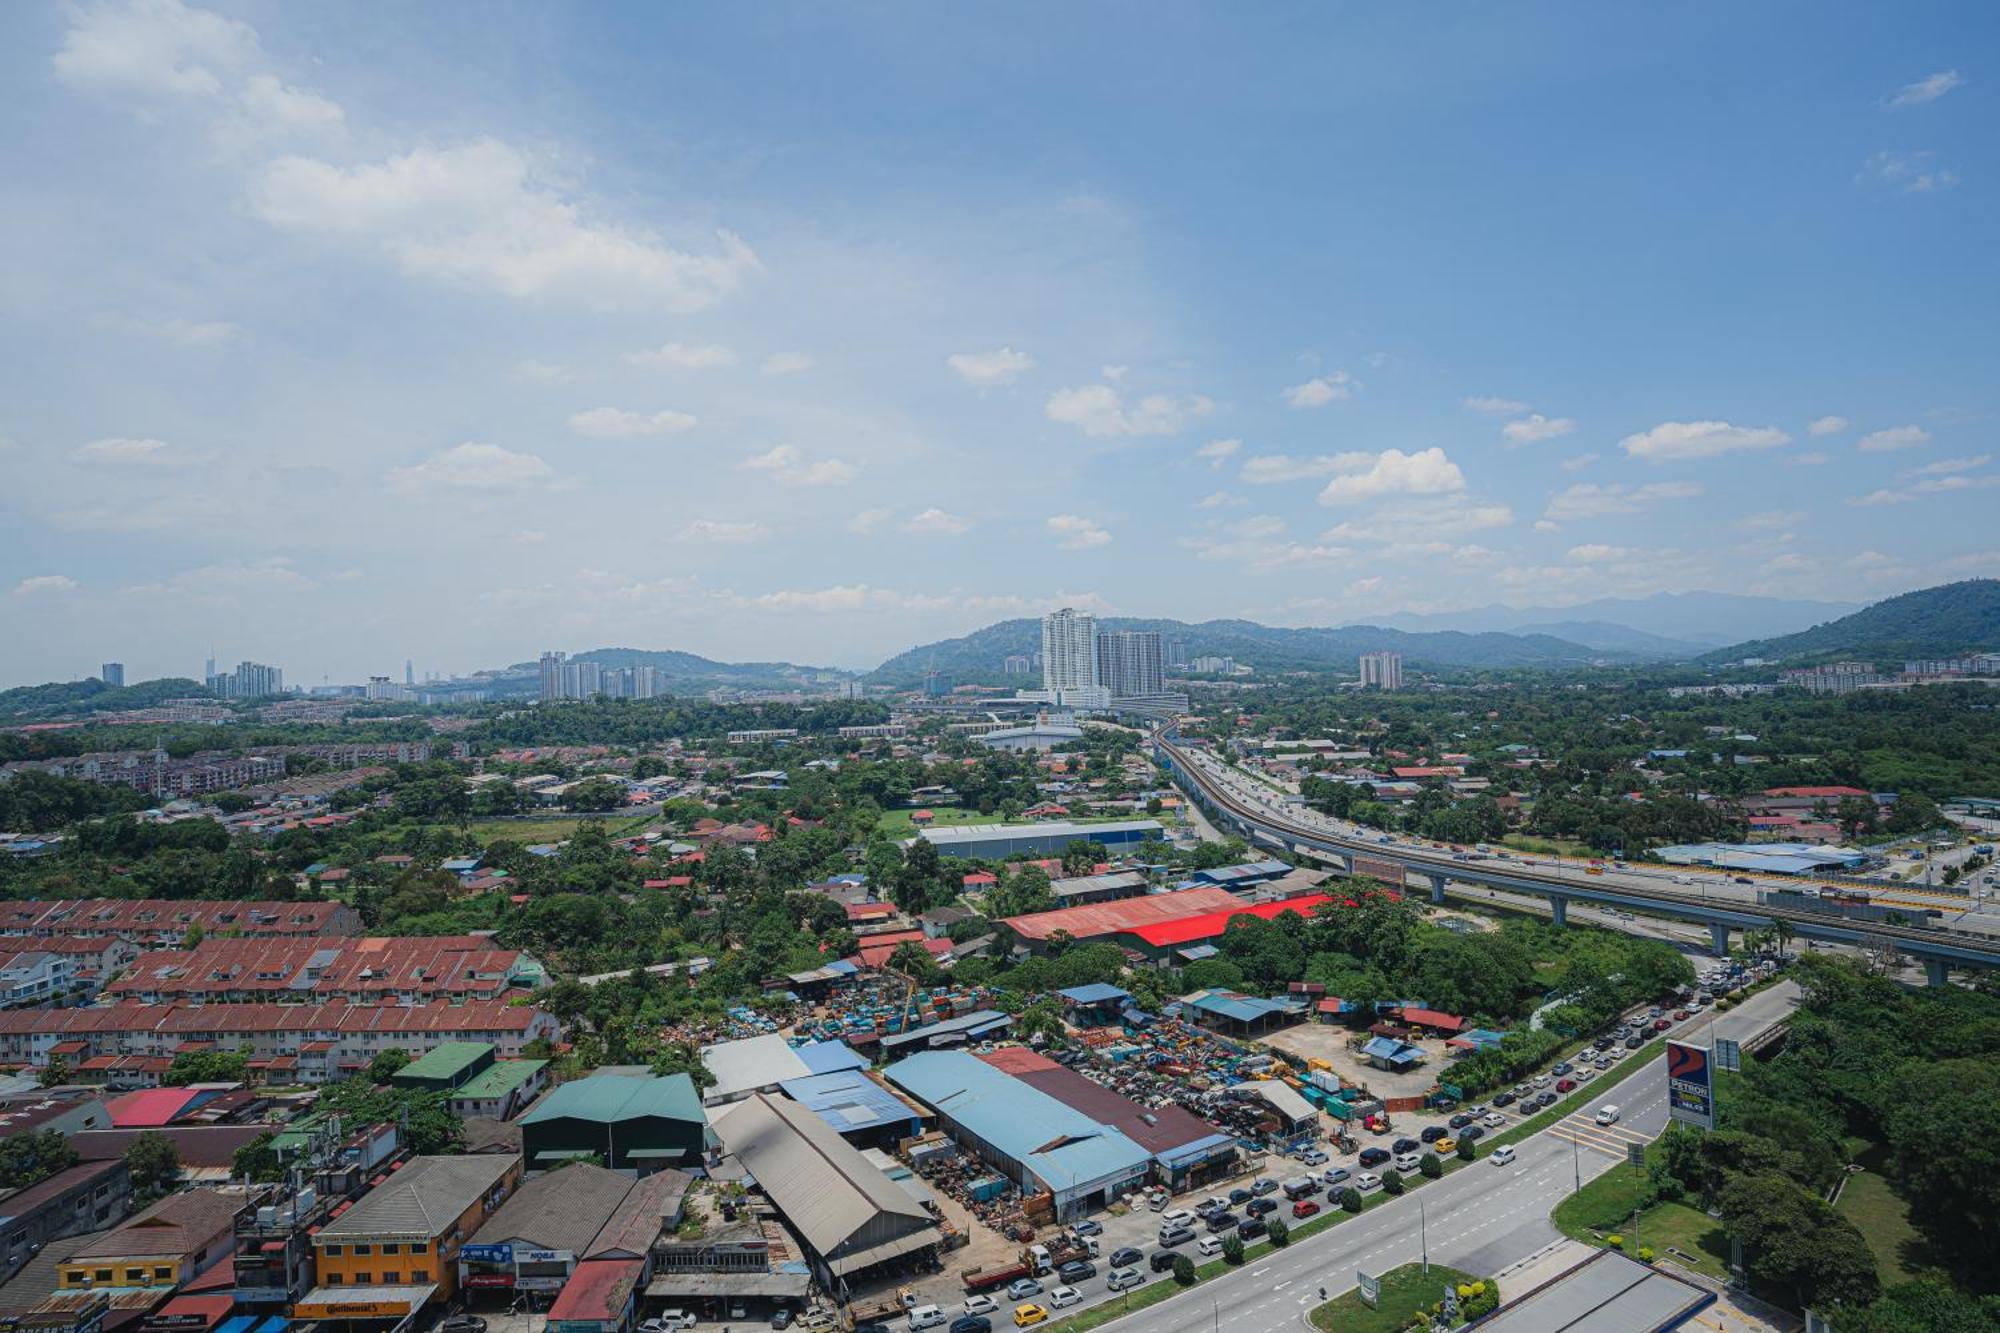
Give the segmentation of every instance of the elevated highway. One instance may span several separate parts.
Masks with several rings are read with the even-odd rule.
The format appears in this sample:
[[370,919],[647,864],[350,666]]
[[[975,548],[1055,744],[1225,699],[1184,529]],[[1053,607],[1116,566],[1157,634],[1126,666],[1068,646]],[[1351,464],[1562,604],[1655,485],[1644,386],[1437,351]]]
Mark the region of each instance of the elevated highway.
[[1728,897],[1670,885],[1636,883],[1636,875],[1595,875],[1558,864],[1529,866],[1513,860],[1460,860],[1450,850],[1353,831],[1315,812],[1290,806],[1272,793],[1256,791],[1250,779],[1233,774],[1214,756],[1182,742],[1164,725],[1153,733],[1155,756],[1217,825],[1239,833],[1256,846],[1310,853],[1356,874],[1356,861],[1399,868],[1406,881],[1428,885],[1434,900],[1442,900],[1446,886],[1455,881],[1545,897],[1557,924],[1565,924],[1567,904],[1574,901],[1698,922],[1708,926],[1716,953],[1725,953],[1732,930],[1762,930],[1781,920],[1795,937],[1873,948],[1888,944],[1922,962],[1933,985],[1945,983],[1950,967],[2000,967],[2000,940],[1960,930],[1905,923],[1861,922],[1760,902],[1752,896]]

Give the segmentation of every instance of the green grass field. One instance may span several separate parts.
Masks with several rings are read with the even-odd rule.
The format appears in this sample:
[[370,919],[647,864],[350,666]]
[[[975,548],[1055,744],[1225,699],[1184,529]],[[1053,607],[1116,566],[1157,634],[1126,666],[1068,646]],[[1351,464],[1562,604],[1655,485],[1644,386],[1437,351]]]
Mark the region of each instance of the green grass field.
[[603,815],[573,815],[536,818],[477,820],[470,824],[471,835],[483,846],[499,841],[510,841],[525,845],[535,845],[564,841],[583,823],[602,823],[607,835],[614,838],[631,835],[644,829],[651,821],[651,817],[634,818],[615,812]]
[[1400,1333],[1416,1324],[1418,1310],[1427,1311],[1443,1298],[1446,1287],[1472,1283],[1474,1276],[1439,1264],[1432,1264],[1426,1274],[1419,1264],[1407,1264],[1381,1275],[1381,1294],[1379,1304],[1372,1307],[1362,1301],[1358,1288],[1316,1307],[1309,1316],[1314,1327],[1329,1333]]
[[1925,1242],[1910,1220],[1908,1204],[1894,1193],[1881,1169],[1884,1154],[1872,1149],[1856,1158],[1869,1169],[1848,1176],[1837,1204],[1838,1211],[1856,1225],[1867,1242],[1885,1286],[1907,1281],[1916,1275],[1910,1269],[1920,1266]]
[[[1004,818],[998,814],[983,815],[974,810],[955,807],[929,807],[935,817],[929,826],[976,825],[1004,823]],[[877,826],[878,830],[892,837],[914,837],[917,827],[910,818],[912,810],[902,809],[884,812]]]
[[1556,1205],[1551,1219],[1566,1236],[1591,1244],[1601,1243],[1600,1236],[1622,1235],[1627,1254],[1636,1254],[1640,1246],[1718,1280],[1727,1280],[1728,1242],[1721,1223],[1696,1208],[1673,1202],[1657,1203],[1639,1212],[1635,1241],[1634,1214],[1646,1193],[1647,1175],[1644,1169],[1620,1163]]

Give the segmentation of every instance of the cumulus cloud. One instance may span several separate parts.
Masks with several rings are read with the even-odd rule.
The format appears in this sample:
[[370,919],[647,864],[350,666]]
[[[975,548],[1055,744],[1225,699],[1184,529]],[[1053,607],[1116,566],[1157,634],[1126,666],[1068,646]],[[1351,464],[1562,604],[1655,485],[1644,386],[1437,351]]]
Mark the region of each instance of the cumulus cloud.
[[25,577],[13,587],[13,595],[17,597],[47,596],[65,594],[75,591],[81,586],[76,580],[66,575],[55,574]]
[[813,368],[817,361],[809,354],[794,352],[781,352],[768,355],[761,364],[762,374],[773,376],[781,376],[797,374]]
[[1284,389],[1282,397],[1293,409],[1307,409],[1321,407],[1333,402],[1350,398],[1356,385],[1347,371],[1336,371]]
[[568,421],[569,430],[580,436],[598,439],[629,439],[654,438],[686,432],[699,424],[697,418],[687,413],[670,410],[642,413],[607,407],[602,407],[573,414]]
[[268,163],[255,175],[250,194],[252,212],[275,228],[376,249],[412,277],[492,290],[523,299],[551,298],[593,305],[656,304],[672,311],[703,310],[739,289],[761,265],[748,245],[732,232],[720,232],[710,253],[696,254],[674,249],[649,232],[597,220],[521,151],[493,137],[483,137],[460,145],[419,147],[376,163],[347,167],[309,156],[287,154]]
[[1514,415],[1528,411],[1529,403],[1500,396],[1472,396],[1463,399],[1463,405],[1472,410],[1492,415]]
[[1912,475],[1923,476],[1938,476],[1975,470],[1984,467],[1992,461],[1992,454],[1982,454],[1974,456],[1938,460],[1914,469]]
[[74,461],[98,465],[149,468],[186,468],[212,462],[217,456],[216,451],[189,451],[155,438],[111,437],[88,442],[77,447],[70,456]]
[[53,63],[57,76],[72,86],[88,90],[144,97],[218,99],[225,94],[225,81],[257,62],[260,56],[257,34],[249,25],[206,10],[192,9],[176,0],[133,0],[129,3],[98,3],[76,9]]
[[1664,422],[1650,430],[1625,437],[1619,444],[1629,456],[1654,463],[1712,457],[1738,452],[1766,450],[1788,444],[1791,437],[1776,427],[1739,427],[1723,421],[1705,420],[1688,422]]
[[657,349],[628,354],[624,359],[630,364],[675,370],[695,370],[721,368],[735,364],[738,358],[735,350],[724,345],[681,341],[669,341]]
[[1856,444],[1857,450],[1863,452],[1891,452],[1917,447],[1929,441],[1931,437],[1928,431],[1918,425],[1905,425],[1875,431],[1863,436]]
[[1354,453],[1339,455],[1318,455],[1301,457],[1284,454],[1257,455],[1245,460],[1239,474],[1243,481],[1254,484],[1273,484],[1327,476],[1340,468],[1347,459],[1357,466],[1369,459],[1370,455]]
[[397,494],[418,495],[441,491],[504,493],[520,492],[545,486],[554,476],[553,469],[539,456],[479,442],[465,442],[436,454],[416,464],[392,470],[388,475],[388,489]]
[[1407,499],[1378,506],[1365,515],[1346,519],[1321,534],[1321,541],[1333,543],[1403,544],[1419,541],[1436,541],[1509,526],[1516,520],[1512,510],[1504,503],[1473,500],[1459,493],[1425,498]]
[[1818,438],[1840,433],[1846,430],[1850,424],[1847,418],[1836,415],[1826,415],[1814,419],[1808,423],[1808,433],[1810,437]]
[[1525,418],[1507,423],[1502,428],[1502,436],[1512,443],[1531,443],[1561,437],[1573,432],[1576,423],[1570,418],[1548,418],[1539,413],[1534,413]]
[[745,460],[741,466],[746,469],[764,473],[778,483],[790,486],[812,487],[845,484],[854,480],[858,473],[858,468],[837,458],[809,460],[794,446],[781,444],[764,453]]
[[683,540],[720,544],[746,544],[766,540],[772,533],[764,523],[753,521],[732,521],[705,519],[698,519],[689,523],[680,534]]
[[1888,100],[1891,107],[1906,107],[1927,104],[1935,101],[1962,85],[1964,81],[1958,70],[1947,70],[1934,73],[1900,88]]
[[1604,516],[1638,513],[1661,502],[1695,497],[1703,492],[1699,485],[1685,482],[1663,482],[1634,486],[1620,483],[1604,484],[1578,483],[1552,497],[1545,516],[1546,521],[1554,522]]
[[1461,469],[1439,448],[1434,447],[1408,454],[1396,449],[1385,450],[1359,465],[1344,465],[1322,490],[1318,499],[1322,505],[1344,505],[1395,494],[1441,494],[1463,490],[1466,483]]
[[1236,438],[1227,438],[1212,441],[1197,448],[1195,452],[1197,457],[1209,460],[1212,467],[1219,467],[1241,449],[1242,441]]
[[947,366],[967,384],[981,388],[1001,387],[1012,383],[1035,364],[1031,356],[1008,346],[990,351],[951,354],[946,359]]
[[1246,506],[1249,502],[1246,498],[1225,490],[1219,490],[1202,497],[1197,503],[1197,508],[1212,509]]
[[1093,520],[1082,516],[1066,514],[1049,517],[1046,521],[1047,530],[1057,539],[1057,547],[1066,550],[1082,550],[1110,545],[1113,539],[1112,535]]
[[1932,496],[1987,489],[2000,484],[2000,474],[1979,474],[1955,473],[1925,478],[1904,487],[1882,489],[1848,500],[1849,505],[1865,507],[1906,503]]
[[339,104],[311,92],[288,86],[274,75],[262,73],[250,76],[243,88],[241,101],[248,120],[232,128],[232,132],[261,137],[271,135],[327,135],[343,130],[345,122],[344,110]]
[[1930,193],[1950,189],[1960,183],[1960,178],[1941,163],[1935,150],[1908,152],[1884,150],[1872,155],[1864,164],[1857,178],[1861,183],[1906,193]]
[[1122,392],[1109,385],[1099,384],[1059,390],[1046,401],[1045,414],[1051,420],[1076,426],[1092,437],[1141,436],[1169,435],[1179,432],[1192,420],[1207,415],[1213,408],[1212,400],[1198,394],[1183,400],[1157,394],[1143,397],[1128,409]]
[[900,531],[908,535],[923,536],[941,536],[960,535],[970,530],[974,525],[971,519],[934,507],[924,510],[908,518],[898,525]]

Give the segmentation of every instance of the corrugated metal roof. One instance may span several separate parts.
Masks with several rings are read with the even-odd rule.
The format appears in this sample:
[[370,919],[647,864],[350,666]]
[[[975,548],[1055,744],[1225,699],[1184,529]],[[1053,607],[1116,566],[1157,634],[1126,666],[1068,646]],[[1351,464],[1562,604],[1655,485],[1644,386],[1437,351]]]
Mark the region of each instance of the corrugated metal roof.
[[472,1237],[474,1244],[499,1244],[516,1240],[530,1242],[530,1247],[581,1253],[605,1226],[634,1184],[627,1176],[587,1163],[575,1163],[529,1180],[490,1216]]
[[865,1069],[869,1062],[844,1042],[837,1040],[811,1042],[798,1048],[794,1052],[805,1066],[815,1075],[835,1073],[844,1070]]
[[1142,926],[1241,906],[1240,900],[1226,890],[1210,887],[1076,906],[1003,919],[1006,925],[1024,939],[1041,940],[1061,929],[1077,939],[1134,930]]
[[1106,983],[1093,983],[1086,985],[1062,989],[1059,994],[1073,1003],[1085,1005],[1097,1005],[1130,999],[1130,992]]
[[631,1077],[614,1074],[599,1074],[559,1086],[518,1121],[525,1125],[566,1118],[606,1123],[649,1117],[704,1123],[701,1101],[688,1074],[677,1074],[660,1077]]
[[781,1085],[786,1095],[813,1112],[838,1132],[845,1133],[868,1129],[892,1122],[908,1122],[918,1114],[892,1090],[858,1070],[845,1070],[788,1081]]
[[1026,1048],[1009,1048],[978,1057],[987,1063],[1005,1071],[1077,1111],[1117,1129],[1163,1162],[1181,1155],[1197,1145],[1213,1148],[1231,1136],[1176,1105],[1148,1108],[1056,1062],[1028,1053],[1030,1060],[1014,1057]]
[[1131,932],[1155,947],[1169,947],[1222,935],[1231,920],[1241,917],[1253,917],[1268,920],[1289,911],[1308,917],[1319,904],[1335,901],[1330,895],[1312,894],[1276,902],[1244,907],[1239,900],[1219,910],[1138,927]]
[[495,1155],[452,1156],[418,1156],[321,1230],[321,1237],[388,1235],[438,1236],[479,1199],[496,1186],[517,1164],[517,1158]]
[[477,1062],[490,1056],[494,1049],[491,1044],[465,1041],[449,1041],[441,1043],[397,1072],[394,1078],[409,1081],[452,1081]]
[[717,1081],[702,1094],[705,1103],[727,1100],[749,1092],[776,1086],[786,1080],[807,1076],[811,1071],[782,1036],[768,1034],[706,1046],[700,1052],[703,1063]]

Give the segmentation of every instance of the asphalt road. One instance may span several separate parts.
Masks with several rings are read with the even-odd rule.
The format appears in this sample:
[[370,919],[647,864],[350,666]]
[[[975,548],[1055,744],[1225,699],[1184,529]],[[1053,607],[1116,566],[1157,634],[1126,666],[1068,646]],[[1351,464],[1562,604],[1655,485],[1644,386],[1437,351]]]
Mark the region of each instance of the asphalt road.
[[[1657,1138],[1667,1124],[1664,1054],[1654,1054],[1646,1067],[1603,1095],[1622,1109],[1619,1124],[1603,1130],[1590,1119],[1600,1099],[1590,1101],[1587,1109],[1516,1145],[1516,1161],[1504,1167],[1485,1159],[1347,1221],[1109,1325],[1127,1333],[1195,1333],[1199,1330],[1264,1333],[1298,1328],[1302,1312],[1324,1299],[1354,1286],[1357,1267],[1377,1274],[1422,1256],[1472,1273],[1491,1274],[1534,1254],[1561,1237],[1548,1218],[1553,1206],[1575,1189],[1625,1159],[1625,1144]],[[1745,1040],[1785,1016],[1797,1002],[1797,987],[1785,981],[1712,1020],[1715,1035]],[[1056,1312],[1062,1315],[1118,1298],[1098,1278],[1083,1284],[1084,1306]],[[1704,1014],[1673,1034],[1708,1041],[1711,1015]],[[1009,1324],[1013,1303],[1003,1303],[995,1327]]]

